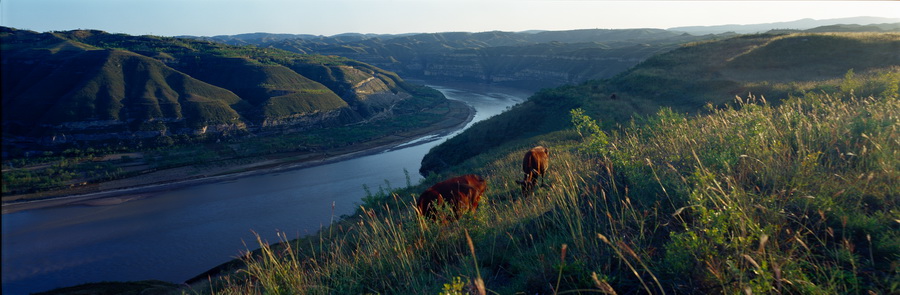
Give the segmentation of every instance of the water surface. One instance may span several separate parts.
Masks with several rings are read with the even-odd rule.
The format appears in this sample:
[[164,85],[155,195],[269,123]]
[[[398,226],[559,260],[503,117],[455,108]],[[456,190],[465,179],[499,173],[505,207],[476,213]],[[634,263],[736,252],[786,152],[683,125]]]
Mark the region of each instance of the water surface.
[[[450,134],[423,137],[400,145],[381,153],[314,167],[246,177],[224,182],[203,184],[156,193],[130,202],[108,206],[68,206],[16,212],[2,216],[2,294],[24,294],[91,282],[110,281],[162,280],[172,282],[182,282],[235,257],[242,251],[258,247],[254,232],[269,242],[278,241],[278,233],[294,238],[315,232],[345,214],[353,213],[365,195],[363,184],[375,191],[380,187],[399,187],[407,185],[407,177],[414,185],[423,178],[417,174],[423,154],[458,131]],[[450,98],[468,103],[476,109],[475,119],[465,127],[499,113],[528,97],[528,92],[481,85],[432,86]]]

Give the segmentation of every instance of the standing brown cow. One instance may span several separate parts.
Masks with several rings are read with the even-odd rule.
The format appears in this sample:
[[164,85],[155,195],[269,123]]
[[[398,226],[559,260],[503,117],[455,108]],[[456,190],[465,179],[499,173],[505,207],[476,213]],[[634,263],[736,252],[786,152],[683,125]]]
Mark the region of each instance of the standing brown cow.
[[536,146],[525,153],[523,163],[524,180],[516,182],[522,185],[523,194],[532,191],[537,183],[537,178],[540,177],[542,187],[544,184],[544,174],[545,174],[549,164],[549,150],[542,146]]
[[477,210],[479,200],[486,189],[486,181],[479,175],[470,174],[462,176],[451,178],[434,185],[421,194],[416,203],[420,213],[431,218],[436,218],[436,208],[445,202],[449,203],[454,213],[454,217],[457,219],[464,213]]

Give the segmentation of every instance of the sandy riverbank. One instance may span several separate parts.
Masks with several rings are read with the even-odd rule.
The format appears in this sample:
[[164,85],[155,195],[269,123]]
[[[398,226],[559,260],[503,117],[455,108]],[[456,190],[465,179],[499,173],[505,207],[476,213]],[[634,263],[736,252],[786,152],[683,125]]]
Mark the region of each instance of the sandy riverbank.
[[[160,170],[127,178],[108,181],[74,189],[45,192],[39,194],[4,197],[2,208],[2,214],[50,207],[79,205],[84,206],[103,206],[120,204],[124,202],[150,197],[165,191],[194,185],[226,181],[249,176],[298,169],[331,163],[382,152],[424,137],[438,137],[463,127],[474,118],[475,109],[459,101],[450,100],[450,111],[443,121],[425,127],[322,153],[292,154],[275,155],[265,160],[252,163],[235,164],[212,167],[200,167],[196,165]],[[429,142],[425,140],[415,144]]]

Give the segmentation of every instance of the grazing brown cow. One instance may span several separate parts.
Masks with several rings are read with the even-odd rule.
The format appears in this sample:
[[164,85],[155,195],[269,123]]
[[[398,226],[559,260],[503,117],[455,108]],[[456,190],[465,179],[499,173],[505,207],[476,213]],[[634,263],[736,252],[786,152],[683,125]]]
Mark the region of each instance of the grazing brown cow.
[[421,214],[432,218],[436,218],[436,208],[447,201],[454,212],[454,216],[457,220],[464,213],[476,210],[479,201],[486,188],[486,181],[479,175],[470,174],[462,176],[451,178],[434,185],[421,194],[417,202],[417,206]]
[[523,181],[516,181],[522,186],[523,194],[532,191],[537,183],[537,178],[540,177],[542,187],[544,184],[544,176],[549,164],[549,150],[542,146],[537,146],[525,153],[523,160],[523,171],[525,175]]

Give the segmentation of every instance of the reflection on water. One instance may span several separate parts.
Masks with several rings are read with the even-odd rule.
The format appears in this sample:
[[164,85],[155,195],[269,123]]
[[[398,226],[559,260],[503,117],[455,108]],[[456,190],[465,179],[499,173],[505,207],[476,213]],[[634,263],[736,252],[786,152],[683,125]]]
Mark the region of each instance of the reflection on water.
[[[198,185],[159,193],[127,202],[102,206],[70,206],[18,212],[2,216],[2,289],[4,294],[23,294],[90,282],[111,281],[159,280],[181,282],[235,257],[243,250],[256,247],[254,232],[270,242],[278,241],[277,233],[281,232],[290,238],[313,233],[342,215],[354,212],[364,194],[363,185],[376,189],[387,186],[398,187],[406,185],[407,170],[412,184],[421,181],[418,172],[421,159],[429,149],[454,134],[417,139],[377,154],[315,167],[247,177],[220,183]],[[481,86],[475,90],[453,86],[433,86],[449,98],[464,101],[477,110],[473,123],[497,114],[526,98],[529,93]]]

